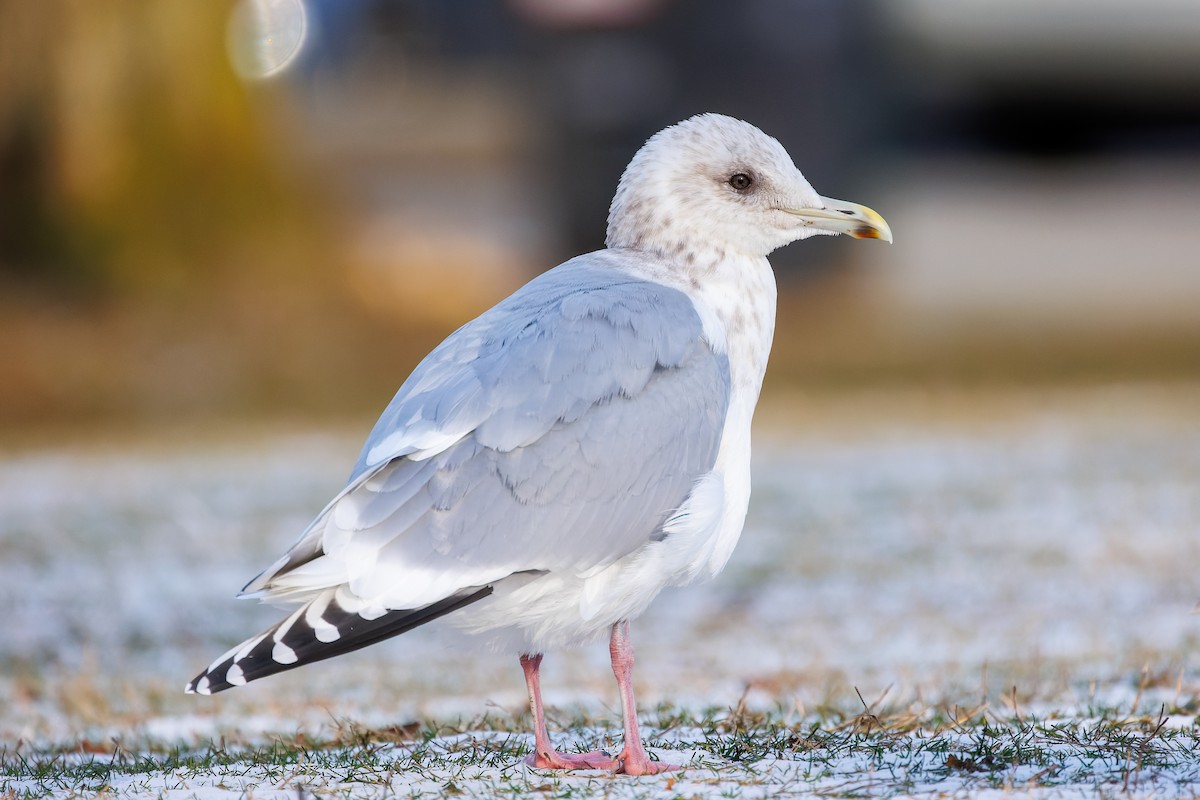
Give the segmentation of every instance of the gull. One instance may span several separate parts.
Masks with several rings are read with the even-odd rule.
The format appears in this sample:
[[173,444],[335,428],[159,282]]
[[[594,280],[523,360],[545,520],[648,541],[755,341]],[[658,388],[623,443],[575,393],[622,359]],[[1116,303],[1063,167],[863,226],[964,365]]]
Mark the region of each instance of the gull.
[[[634,658],[628,627],[663,589],[713,577],[724,568],[741,534],[750,497],[751,422],[772,345],[777,289],[767,254],[791,242],[822,233],[891,241],[889,225],[871,208],[817,195],[779,142],[743,120],[706,112],[655,133],[636,153],[620,179],[608,216],[606,247],[550,269],[448,337],[416,367],[384,411],[367,439],[345,488],[325,507],[290,550],[246,586],[239,596],[300,605],[289,617],[223,654],[185,687],[188,693],[209,694],[361,648],[442,617],[486,647],[519,656],[530,698],[536,748],[526,763],[542,769],[602,769],[638,776],[678,768],[651,759],[640,740],[632,678]],[[557,752],[547,732],[540,686],[543,652],[593,642],[606,634],[622,704],[625,744],[616,758],[603,751],[578,754]]]

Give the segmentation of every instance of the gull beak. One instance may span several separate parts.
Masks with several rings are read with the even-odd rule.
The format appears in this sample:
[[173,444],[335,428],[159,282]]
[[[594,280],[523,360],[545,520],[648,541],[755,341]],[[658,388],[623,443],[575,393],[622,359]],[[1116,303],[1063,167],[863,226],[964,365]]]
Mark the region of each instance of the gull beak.
[[824,197],[820,197],[823,208],[786,208],[782,210],[800,218],[804,226],[841,234],[846,234],[858,239],[877,239],[889,243],[893,241],[891,230],[886,221],[877,212],[863,205]]

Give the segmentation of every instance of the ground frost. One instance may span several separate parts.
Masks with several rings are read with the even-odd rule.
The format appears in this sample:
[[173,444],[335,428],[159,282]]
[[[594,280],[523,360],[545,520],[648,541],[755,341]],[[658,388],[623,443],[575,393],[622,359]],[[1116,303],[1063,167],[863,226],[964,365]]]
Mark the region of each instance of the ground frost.
[[[0,655],[0,799],[101,795],[114,798],[491,797],[1001,797],[1194,796],[1200,793],[1200,618],[1190,613],[1200,595],[1200,388],[1178,385],[925,399],[871,396],[825,405],[802,397],[777,400],[757,443],[755,493],[745,535],[726,572],[714,583],[665,594],[633,628],[645,737],[653,755],[687,768],[651,778],[544,774],[523,765],[531,743],[520,671],[508,659],[465,650],[433,629],[211,698],[184,697],[181,684],[220,651],[274,619],[277,612],[229,596],[291,541],[338,485],[362,432],[234,434],[187,442],[51,447],[0,456],[0,606],[6,615]],[[620,749],[619,712],[604,647],[547,656],[544,677],[553,738],[566,750]]]

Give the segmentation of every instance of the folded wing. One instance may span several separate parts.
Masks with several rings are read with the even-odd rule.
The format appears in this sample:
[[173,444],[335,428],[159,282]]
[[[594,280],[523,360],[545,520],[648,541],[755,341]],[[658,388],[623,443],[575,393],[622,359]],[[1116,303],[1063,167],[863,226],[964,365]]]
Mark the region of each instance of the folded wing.
[[271,600],[311,601],[336,588],[352,596],[368,617],[399,609],[420,609],[490,585],[514,573],[598,570],[646,544],[684,501],[695,481],[714,466],[729,398],[729,361],[704,338],[702,324],[690,299],[680,291],[613,269],[619,254],[604,252],[578,258],[548,273],[451,336],[420,364],[393,399],[368,439],[348,484],[282,559],[248,585],[243,593]]

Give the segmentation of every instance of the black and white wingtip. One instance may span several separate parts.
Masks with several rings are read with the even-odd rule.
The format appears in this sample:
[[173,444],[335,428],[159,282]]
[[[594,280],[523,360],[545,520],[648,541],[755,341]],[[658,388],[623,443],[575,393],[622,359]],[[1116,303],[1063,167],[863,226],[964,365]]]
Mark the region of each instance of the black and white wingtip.
[[259,678],[353,651],[404,632],[484,598],[492,593],[492,586],[464,590],[423,608],[394,610],[369,607],[342,587],[326,591],[271,628],[227,651],[185,686],[185,693],[207,695],[245,684]]

